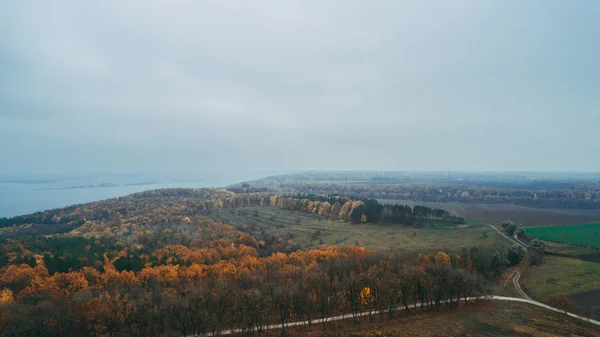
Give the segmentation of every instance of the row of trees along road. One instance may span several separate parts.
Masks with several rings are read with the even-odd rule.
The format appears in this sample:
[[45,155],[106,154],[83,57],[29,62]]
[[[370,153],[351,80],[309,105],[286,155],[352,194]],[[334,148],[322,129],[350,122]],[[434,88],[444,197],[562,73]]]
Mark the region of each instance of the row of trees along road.
[[210,332],[217,334],[227,328],[257,328],[256,334],[262,334],[261,328],[268,324],[288,322],[292,320],[308,320],[341,314],[354,314],[367,310],[383,310],[385,318],[399,315],[393,308],[410,304],[433,303],[418,310],[454,309],[462,298],[479,294],[484,277],[493,278],[506,264],[506,258],[495,253],[474,249],[462,256],[441,252],[410,257],[380,255],[360,247],[328,248],[300,252],[289,254],[277,253],[261,259],[249,251],[235,259],[221,260],[213,264],[169,265],[147,266],[138,271],[119,271],[109,263],[101,271],[88,267],[75,271],[50,274],[44,266],[11,265],[4,269],[0,278],[0,328],[5,336],[41,335],[48,336],[112,335],[159,336],[170,334],[190,335]]

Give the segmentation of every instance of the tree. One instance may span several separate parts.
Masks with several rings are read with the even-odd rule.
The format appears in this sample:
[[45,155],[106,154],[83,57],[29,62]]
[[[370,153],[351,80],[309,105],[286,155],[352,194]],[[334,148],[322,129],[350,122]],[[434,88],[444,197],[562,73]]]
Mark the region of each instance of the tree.
[[510,223],[512,224],[508,224],[505,228],[505,231],[509,237],[512,237],[517,228],[517,227],[514,223]]
[[568,299],[565,295],[561,293],[560,295],[556,296],[550,295],[548,298],[548,305],[555,307],[562,310],[566,313],[567,312],[575,312],[575,306],[573,302]]
[[0,292],[0,305],[5,304],[9,304],[13,302],[14,301],[13,294],[11,290],[6,288],[1,291]]
[[436,264],[445,267],[449,267],[451,259],[449,255],[444,252],[440,252],[442,251],[435,253],[434,259]]
[[528,245],[529,250],[531,253],[529,260],[530,265],[538,265],[542,263],[543,263],[544,254],[545,250],[545,243],[542,241],[536,238],[535,238],[530,241],[529,247]]
[[364,206],[365,206],[364,212],[366,216],[368,222],[372,223],[376,223],[380,220],[383,208],[383,205],[379,204],[376,199],[370,199],[365,202]]
[[518,246],[520,247],[510,247],[508,251],[507,258],[509,262],[512,266],[519,264],[524,257],[525,255],[525,251],[522,247]]
[[510,263],[506,257],[503,253],[499,251],[495,251],[493,256],[492,265],[491,267],[495,277],[501,274],[503,268],[507,267]]
[[357,207],[352,209],[352,211],[350,215],[351,222],[356,224],[361,223],[363,219],[364,214],[366,218],[365,212],[367,207],[363,204]]
[[514,225],[514,222],[510,220],[504,220],[501,224],[502,227],[506,230],[507,227],[511,225]]
[[134,253],[132,254],[128,253],[127,256],[122,256],[114,261],[113,266],[119,271],[125,271],[123,270],[132,271],[138,271],[142,269],[144,265],[143,261],[138,253]]
[[342,207],[341,206],[339,202],[336,202],[332,205],[331,210],[331,217],[334,219],[338,219],[339,217],[340,212]]

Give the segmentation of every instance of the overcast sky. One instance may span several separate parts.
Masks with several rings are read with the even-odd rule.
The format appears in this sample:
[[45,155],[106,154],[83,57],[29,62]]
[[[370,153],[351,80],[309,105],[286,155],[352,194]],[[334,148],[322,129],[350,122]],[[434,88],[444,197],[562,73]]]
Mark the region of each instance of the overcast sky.
[[263,1],[47,1],[41,2],[3,1],[0,12],[0,173],[115,172],[199,173],[280,170],[376,169],[385,170],[596,170],[600,169],[600,1],[483,1],[281,1]]

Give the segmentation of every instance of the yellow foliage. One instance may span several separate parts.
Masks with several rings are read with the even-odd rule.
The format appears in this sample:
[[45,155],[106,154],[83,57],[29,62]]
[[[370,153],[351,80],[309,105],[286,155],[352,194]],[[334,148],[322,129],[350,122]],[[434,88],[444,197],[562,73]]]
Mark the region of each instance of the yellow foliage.
[[9,289],[2,289],[4,290],[0,291],[0,304],[9,304],[13,302],[14,300],[12,291]]
[[74,272],[69,273],[58,273],[53,276],[54,282],[58,288],[68,293],[73,293],[82,290],[88,289],[89,287],[88,281],[87,281],[82,273]]
[[271,207],[275,207],[277,204],[278,199],[277,195],[273,195],[270,199],[270,205]]
[[[182,276],[188,280],[190,281],[194,280],[198,280],[206,277],[207,276],[206,271],[206,266],[204,265],[197,264],[193,264],[187,268],[182,269]],[[145,269],[141,271],[143,273]]]
[[219,276],[222,277],[228,276],[234,278],[237,273],[237,268],[234,264],[229,261],[221,261],[216,265],[215,266],[216,270],[219,272]]
[[373,299],[370,288],[368,287],[366,287],[362,289],[360,293],[360,299],[362,304],[366,306],[373,302]]
[[330,214],[331,210],[331,204],[328,202],[324,202],[319,205],[318,215],[321,216],[326,216]]
[[360,200],[356,200],[358,201],[354,201],[352,204],[352,209],[354,209],[364,204],[364,202]]
[[341,209],[339,213],[339,219],[343,219],[350,214],[352,207],[352,203],[351,201],[347,201],[341,208]]
[[437,264],[443,266],[449,266],[450,264],[450,257],[449,255],[445,253],[440,251],[441,252],[436,253],[435,257],[434,257],[436,265]]
[[426,264],[431,263],[431,258],[430,254],[426,254],[420,253],[418,256],[421,261]]

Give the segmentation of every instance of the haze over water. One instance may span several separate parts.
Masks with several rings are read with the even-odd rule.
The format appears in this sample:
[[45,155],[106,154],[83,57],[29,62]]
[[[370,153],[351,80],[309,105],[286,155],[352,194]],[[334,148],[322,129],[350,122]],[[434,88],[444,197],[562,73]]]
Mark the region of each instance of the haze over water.
[[85,175],[70,175],[0,176],[0,217],[9,217],[77,204],[122,196],[151,189],[180,187],[185,188],[218,187],[225,186],[251,177],[247,175],[165,175],[140,174],[89,174]]

